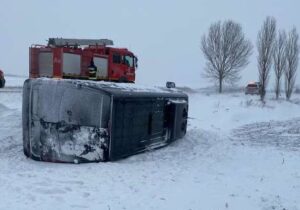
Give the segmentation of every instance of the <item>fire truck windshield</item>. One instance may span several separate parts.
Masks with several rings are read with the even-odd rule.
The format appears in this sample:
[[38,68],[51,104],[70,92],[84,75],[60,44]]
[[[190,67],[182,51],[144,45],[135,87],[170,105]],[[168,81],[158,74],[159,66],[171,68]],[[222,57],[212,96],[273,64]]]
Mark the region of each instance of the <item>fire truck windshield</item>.
[[134,65],[134,60],[132,56],[126,55],[124,58],[124,60],[125,64],[129,66],[129,67],[133,67]]

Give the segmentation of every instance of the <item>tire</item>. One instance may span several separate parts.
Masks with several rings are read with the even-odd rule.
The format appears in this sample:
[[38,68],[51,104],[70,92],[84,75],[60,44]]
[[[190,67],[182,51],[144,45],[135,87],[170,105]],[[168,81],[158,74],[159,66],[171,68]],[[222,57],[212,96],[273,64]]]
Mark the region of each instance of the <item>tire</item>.
[[118,82],[123,83],[127,83],[128,81],[126,77],[120,77],[118,81]]

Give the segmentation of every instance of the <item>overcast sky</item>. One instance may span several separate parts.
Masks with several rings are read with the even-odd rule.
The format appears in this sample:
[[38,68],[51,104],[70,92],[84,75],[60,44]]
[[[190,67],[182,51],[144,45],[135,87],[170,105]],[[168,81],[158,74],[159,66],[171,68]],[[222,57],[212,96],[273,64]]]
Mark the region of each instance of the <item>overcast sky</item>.
[[[79,38],[108,38],[113,40],[117,47],[127,47],[139,57],[139,67],[137,73],[137,83],[161,84],[168,80],[174,81],[179,84],[203,86],[208,83],[201,75],[205,64],[200,47],[201,36],[206,33],[210,24],[216,21],[231,19],[241,24],[246,35],[255,46],[257,34],[266,16],[275,16],[278,28],[289,30],[295,25],[300,32],[300,0],[187,0],[183,1],[161,0],[142,1],[138,0],[112,0],[108,1],[92,0],[81,1],[77,0],[53,0],[49,1],[37,0],[0,0],[0,66],[6,73],[22,75],[28,75],[28,49],[31,44],[46,44],[46,40],[50,37]],[[251,58],[251,62],[242,74],[241,85],[250,80],[257,80],[256,47]],[[300,72],[296,83],[300,83]]]

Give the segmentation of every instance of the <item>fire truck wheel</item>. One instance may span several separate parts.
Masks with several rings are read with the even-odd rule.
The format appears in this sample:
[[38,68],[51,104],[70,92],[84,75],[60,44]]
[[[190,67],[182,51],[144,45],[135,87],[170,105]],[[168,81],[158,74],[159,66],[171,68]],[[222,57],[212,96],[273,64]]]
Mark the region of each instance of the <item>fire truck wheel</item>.
[[119,80],[120,83],[124,83],[128,82],[127,78],[125,77],[120,77]]

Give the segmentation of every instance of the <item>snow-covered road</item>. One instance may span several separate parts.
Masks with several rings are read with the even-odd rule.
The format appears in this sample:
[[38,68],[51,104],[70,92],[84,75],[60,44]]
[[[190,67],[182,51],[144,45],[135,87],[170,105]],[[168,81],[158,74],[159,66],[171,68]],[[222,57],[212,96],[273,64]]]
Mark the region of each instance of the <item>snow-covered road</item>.
[[264,106],[258,101],[256,96],[246,96],[242,93],[234,92],[221,95],[201,91],[197,93],[190,94],[190,117],[188,133],[184,138],[165,148],[133,156],[116,162],[84,164],[77,165],[37,162],[27,158],[22,154],[21,106],[22,98],[21,88],[14,91],[0,91],[0,209],[105,209],[109,210],[122,209],[176,209],[180,210],[217,209],[262,209],[266,210],[283,209],[293,210],[300,209],[300,114],[299,95],[294,95],[294,102],[276,101],[269,98]]

